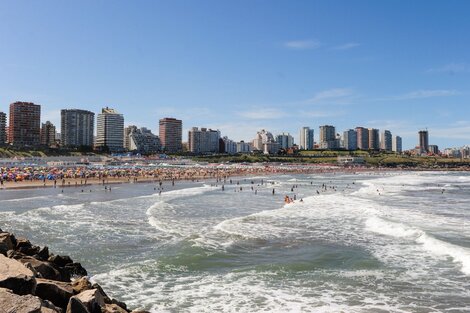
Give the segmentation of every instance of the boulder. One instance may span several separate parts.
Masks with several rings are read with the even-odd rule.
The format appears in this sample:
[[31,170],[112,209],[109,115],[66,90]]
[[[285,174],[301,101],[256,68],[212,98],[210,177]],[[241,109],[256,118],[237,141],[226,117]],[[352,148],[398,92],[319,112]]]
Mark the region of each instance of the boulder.
[[70,277],[80,277],[87,276],[88,273],[87,273],[86,269],[82,267],[80,263],[71,263],[66,265],[65,265],[64,269]]
[[74,306],[78,308],[80,307],[79,303],[83,304],[89,313],[101,313],[101,309],[105,304],[103,296],[98,289],[92,289],[81,292],[81,293],[70,298],[69,303],[67,307],[67,313],[71,313],[82,312],[80,311],[72,311],[73,307]]
[[64,267],[68,264],[69,264],[73,263],[72,259],[68,256],[53,255],[48,258],[48,261],[60,267]]
[[48,300],[54,304],[54,305],[64,309],[66,309],[68,303],[70,298],[74,295],[72,285],[69,283],[61,282],[38,278],[37,280],[36,295],[42,299]]
[[32,246],[31,242],[27,239],[23,237],[19,237],[18,239],[17,237],[16,250],[18,250],[20,248],[28,248],[32,247]]
[[40,248],[41,247],[32,245],[30,241],[25,238],[21,238],[23,237],[17,239],[16,248],[17,251],[25,254],[29,256],[32,256],[40,252]]
[[19,295],[34,294],[36,287],[36,279],[32,271],[28,269],[21,263],[13,259],[10,259],[1,254],[0,255],[0,287],[10,289],[15,293]]
[[97,289],[101,294],[103,296],[104,302],[108,304],[112,304],[111,298],[107,296],[107,295],[100,285],[96,283],[95,282],[92,286],[93,289]]
[[8,289],[0,288],[0,312],[17,313],[62,313],[61,309],[56,307],[52,304],[42,300],[38,297],[31,295],[25,295],[23,296],[15,294]]
[[33,268],[37,271],[41,278],[54,280],[68,282],[70,281],[70,276],[67,271],[63,270],[62,271],[51,263],[46,261],[41,261],[34,258],[30,256],[18,256],[18,253],[15,257],[18,261],[24,264],[29,262]]
[[72,287],[75,294],[78,294],[84,291],[92,289],[92,285],[88,279],[89,278],[84,277],[80,277],[82,278],[77,279],[72,282]]
[[100,312],[105,313],[128,313],[127,311],[118,305],[116,304],[105,304],[105,306],[101,308],[102,311]]
[[78,299],[74,297],[72,297],[69,301],[68,305],[67,306],[66,313],[90,313],[87,308],[85,304]]
[[8,250],[11,250],[15,248],[15,246],[12,240],[12,235],[9,233],[3,232],[1,233],[0,234],[0,253],[6,256]]
[[1,312],[29,313],[40,313],[41,311],[42,304],[41,300],[37,297],[30,295],[21,296],[13,293],[9,289],[0,288],[0,296]]
[[43,261],[47,261],[50,255],[49,254],[49,250],[47,246],[44,246],[44,247],[40,249],[38,253],[35,255],[34,256],[35,258]]

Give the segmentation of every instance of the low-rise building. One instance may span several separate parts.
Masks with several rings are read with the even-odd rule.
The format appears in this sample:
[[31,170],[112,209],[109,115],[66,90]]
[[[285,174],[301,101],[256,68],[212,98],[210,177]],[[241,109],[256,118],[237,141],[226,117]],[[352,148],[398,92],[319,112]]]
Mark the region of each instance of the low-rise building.
[[140,128],[140,129],[133,125],[125,128],[124,135],[124,141],[126,150],[130,151],[134,151],[143,154],[153,154],[157,153],[161,151],[161,143],[159,137],[151,132],[152,131],[144,127]]

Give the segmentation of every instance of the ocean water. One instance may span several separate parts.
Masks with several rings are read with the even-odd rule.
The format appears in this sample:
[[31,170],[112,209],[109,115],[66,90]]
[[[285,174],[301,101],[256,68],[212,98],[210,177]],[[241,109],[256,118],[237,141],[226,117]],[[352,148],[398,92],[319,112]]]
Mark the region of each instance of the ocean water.
[[[0,228],[28,238],[34,243],[49,246],[51,251],[69,255],[83,264],[94,281],[99,282],[110,295],[126,302],[131,306],[158,312],[470,312],[470,175],[466,173],[420,172],[300,175],[287,175],[240,178],[225,182],[224,189],[213,181],[199,182],[177,182],[174,188],[168,181],[160,195],[154,184],[132,184],[114,185],[111,193],[102,186],[60,189],[0,190]],[[284,204],[284,195],[297,198],[296,203]]]

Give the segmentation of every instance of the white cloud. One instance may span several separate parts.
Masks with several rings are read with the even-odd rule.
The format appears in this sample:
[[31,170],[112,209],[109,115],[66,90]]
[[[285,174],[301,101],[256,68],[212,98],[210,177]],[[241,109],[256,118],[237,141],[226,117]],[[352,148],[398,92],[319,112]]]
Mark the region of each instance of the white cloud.
[[441,67],[428,69],[427,72],[432,73],[446,73],[453,74],[457,73],[470,72],[470,65],[465,63],[450,63]]
[[454,90],[445,90],[441,89],[439,90],[418,90],[407,93],[400,96],[395,97],[395,99],[400,100],[416,99],[429,98],[435,97],[454,96],[460,94],[458,91]]
[[350,42],[348,43],[347,43],[333,47],[332,46],[332,50],[347,50],[360,46],[360,44],[355,42]]
[[250,111],[245,111],[238,113],[240,116],[249,119],[257,119],[261,120],[270,119],[277,119],[285,117],[287,114],[284,112],[278,109],[272,108],[261,108],[263,109],[258,109]]
[[322,103],[324,102],[330,104],[348,104],[352,101],[355,96],[354,91],[350,88],[333,88],[316,93],[313,98],[307,100],[308,103]]
[[311,49],[315,49],[320,48],[322,44],[318,41],[312,40],[297,40],[293,41],[289,41],[284,43],[284,46],[290,49],[301,50]]

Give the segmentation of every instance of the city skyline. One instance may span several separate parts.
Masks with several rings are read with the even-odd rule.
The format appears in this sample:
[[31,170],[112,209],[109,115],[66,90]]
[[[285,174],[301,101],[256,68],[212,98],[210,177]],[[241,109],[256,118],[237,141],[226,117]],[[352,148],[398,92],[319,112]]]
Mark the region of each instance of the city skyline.
[[[403,149],[412,149],[418,144],[417,130],[429,128],[430,143],[443,148],[462,146],[470,143],[470,133],[468,80],[470,75],[469,44],[465,31],[470,25],[465,13],[470,5],[463,1],[444,6],[441,2],[414,2],[380,3],[369,1],[351,3],[343,1],[327,2],[256,2],[222,3],[203,1],[197,4],[178,2],[142,2],[138,7],[129,3],[97,3],[92,1],[79,3],[0,3],[0,43],[9,49],[0,50],[0,111],[7,112],[9,104],[18,101],[33,102],[42,105],[41,122],[51,121],[57,128],[60,124],[60,109],[75,108],[98,112],[104,105],[115,108],[126,117],[125,124],[148,128],[158,134],[158,119],[170,116],[183,120],[183,140],[187,142],[187,133],[193,126],[220,129],[223,134],[234,140],[251,140],[258,130],[267,129],[276,134],[288,131],[299,144],[299,129],[305,125],[315,129],[315,141],[319,142],[319,125],[334,125],[338,133],[358,126],[389,130],[403,138]],[[31,23],[16,23],[25,18]]]

